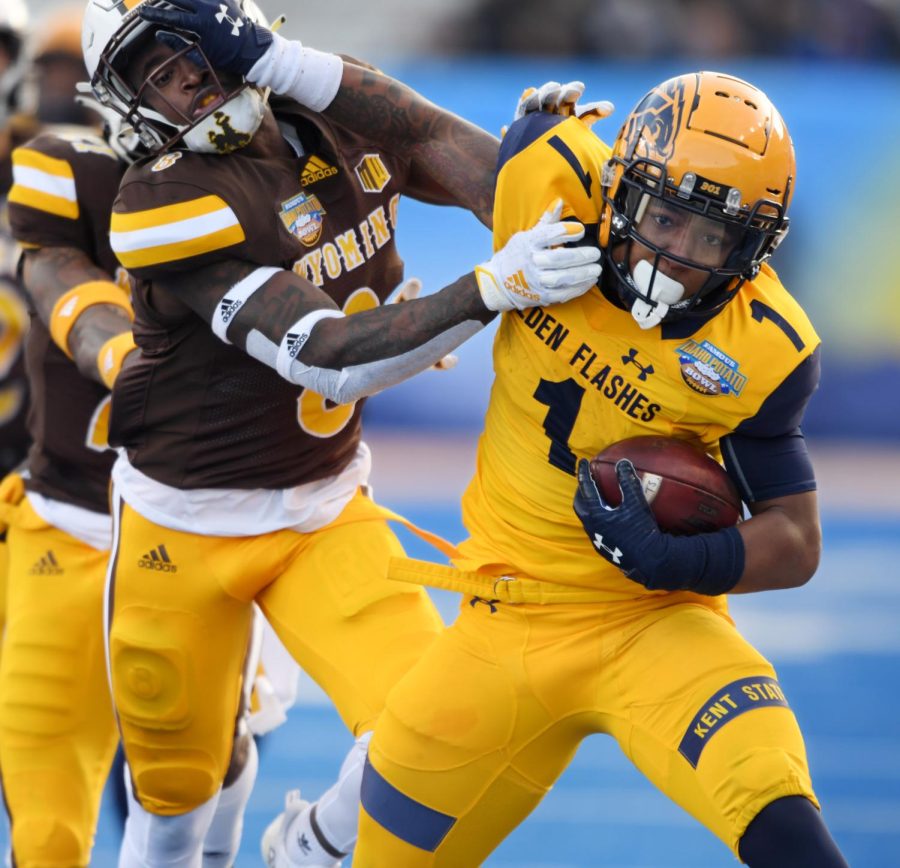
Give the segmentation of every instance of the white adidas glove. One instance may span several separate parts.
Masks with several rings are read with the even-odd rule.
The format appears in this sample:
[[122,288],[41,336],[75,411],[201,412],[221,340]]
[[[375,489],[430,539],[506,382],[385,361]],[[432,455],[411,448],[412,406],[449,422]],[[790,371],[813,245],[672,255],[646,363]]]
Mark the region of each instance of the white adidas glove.
[[564,302],[582,295],[598,282],[601,271],[599,249],[594,247],[562,247],[557,245],[580,240],[585,235],[582,223],[561,220],[562,200],[557,199],[532,228],[514,234],[491,259],[475,268],[475,275],[484,304],[489,310],[498,311],[520,310]]
[[[422,288],[422,282],[417,278],[410,278],[400,284],[389,303],[400,303],[418,298]],[[458,356],[453,353],[448,353],[431,366],[430,370],[449,370],[455,367],[458,362]]]
[[523,91],[515,110],[514,119],[517,120],[530,113],[542,111],[567,117],[575,116],[589,125],[612,114],[615,106],[607,100],[582,103],[577,102],[583,95],[585,88],[584,82],[577,81],[561,84],[551,80],[538,88],[531,87]]

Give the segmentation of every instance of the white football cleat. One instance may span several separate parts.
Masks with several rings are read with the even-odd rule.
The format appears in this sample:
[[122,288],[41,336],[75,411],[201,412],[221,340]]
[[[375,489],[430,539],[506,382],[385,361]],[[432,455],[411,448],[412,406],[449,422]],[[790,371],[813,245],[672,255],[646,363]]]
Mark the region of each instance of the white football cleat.
[[[267,868],[341,868],[341,860],[325,848],[313,829],[311,817],[314,807],[311,803],[301,798],[299,789],[287,793],[285,799],[285,810],[272,821],[263,834],[261,841],[262,857]],[[288,851],[286,839],[287,832],[297,837],[297,848],[301,855],[294,859]]]

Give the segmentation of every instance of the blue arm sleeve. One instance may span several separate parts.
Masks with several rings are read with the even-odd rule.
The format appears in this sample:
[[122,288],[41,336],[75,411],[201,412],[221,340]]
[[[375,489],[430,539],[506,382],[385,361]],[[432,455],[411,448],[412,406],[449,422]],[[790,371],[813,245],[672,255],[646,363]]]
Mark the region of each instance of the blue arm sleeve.
[[739,425],[735,432],[722,438],[720,445],[726,469],[739,488],[743,500],[748,504],[816,489],[815,475],[802,432],[799,427],[805,409],[819,382],[820,368],[819,348],[815,349],[782,383],[764,402],[756,414]]
[[797,428],[788,433],[774,437],[757,438],[733,433],[723,438],[720,443],[726,470],[738,486],[743,500],[747,503],[752,503],[804,492],[816,490],[816,479],[801,429]]
[[548,130],[566,119],[562,116],[545,112],[534,112],[524,116],[511,125],[501,142],[498,158],[497,171],[501,169],[506,162],[541,136]]

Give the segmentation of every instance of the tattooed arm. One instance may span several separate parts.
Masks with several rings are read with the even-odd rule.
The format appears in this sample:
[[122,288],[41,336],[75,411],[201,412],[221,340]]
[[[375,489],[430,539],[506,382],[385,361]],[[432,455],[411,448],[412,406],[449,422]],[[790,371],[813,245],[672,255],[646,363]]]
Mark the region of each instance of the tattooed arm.
[[488,322],[498,312],[564,302],[587,291],[600,277],[597,248],[566,247],[563,242],[580,240],[584,233],[583,225],[561,220],[562,200],[558,200],[531,229],[516,233],[491,259],[432,295],[345,316],[326,293],[291,271],[232,259],[155,278],[153,287],[159,303],[161,293],[185,303],[208,322],[219,339],[237,345],[253,357],[276,369],[282,377],[339,403],[351,402],[389,387],[435,364]]
[[496,313],[487,309],[472,272],[443,289],[424,298],[344,316],[327,294],[292,271],[259,267],[244,261],[231,260],[154,280],[154,292],[181,299],[210,324],[216,334],[276,370],[287,380],[315,391],[338,403],[348,403],[391,386],[431,366],[484,326]]
[[386,149],[412,156],[410,194],[430,202],[459,205],[472,211],[485,226],[492,227],[494,180],[499,144],[495,137],[458,116],[435,105],[407,86],[379,72],[344,62],[341,86],[323,114]]
[[[58,301],[75,287],[94,282],[112,283],[110,275],[92,262],[84,252],[75,247],[49,247],[25,251],[23,266],[23,282],[41,321],[53,332],[51,321]],[[124,307],[114,304],[98,303],[85,308],[74,320],[67,335],[66,346],[59,347],[72,358],[82,375],[98,382],[103,382],[98,367],[98,355],[102,347],[112,338],[131,331],[131,320]],[[127,294],[122,290],[122,299],[127,303]]]

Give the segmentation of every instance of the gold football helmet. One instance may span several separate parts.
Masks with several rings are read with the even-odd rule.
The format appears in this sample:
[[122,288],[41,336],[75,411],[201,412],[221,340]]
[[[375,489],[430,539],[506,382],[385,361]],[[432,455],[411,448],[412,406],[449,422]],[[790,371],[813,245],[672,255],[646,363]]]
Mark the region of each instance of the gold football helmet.
[[[600,243],[604,253],[604,272],[613,277],[620,295],[629,308],[638,300],[643,311],[657,307],[660,287],[668,283],[663,273],[657,281],[658,267],[664,259],[708,274],[697,295],[670,303],[661,318],[667,322],[693,312],[708,313],[729,301],[745,280],[752,279],[788,231],[787,211],[794,185],[795,161],[793,146],[782,117],[764,93],[752,85],[733,76],[712,72],[697,72],[671,78],[649,91],[628,116],[614,143],[612,157],[602,170],[601,186],[604,203],[600,221]],[[642,228],[652,222],[645,217],[666,212],[701,239],[669,248]],[[634,280],[621,247],[635,243],[648,247],[654,260]]]

